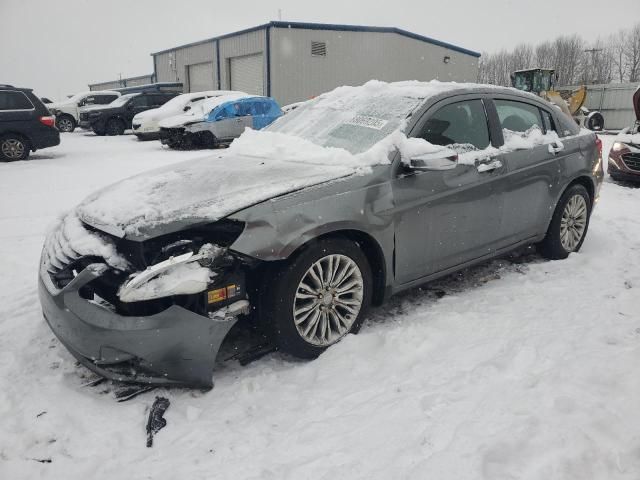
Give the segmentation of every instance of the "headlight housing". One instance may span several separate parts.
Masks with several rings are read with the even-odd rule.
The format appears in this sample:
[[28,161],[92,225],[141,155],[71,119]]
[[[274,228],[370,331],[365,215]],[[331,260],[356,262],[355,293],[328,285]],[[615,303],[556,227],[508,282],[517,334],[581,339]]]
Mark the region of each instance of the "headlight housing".
[[216,275],[213,269],[225,256],[227,249],[209,243],[201,246],[196,253],[192,250],[168,258],[149,267],[145,270],[131,275],[127,281],[119,288],[118,295],[121,301],[126,303],[144,301],[162,298],[170,296],[195,294],[205,291]]

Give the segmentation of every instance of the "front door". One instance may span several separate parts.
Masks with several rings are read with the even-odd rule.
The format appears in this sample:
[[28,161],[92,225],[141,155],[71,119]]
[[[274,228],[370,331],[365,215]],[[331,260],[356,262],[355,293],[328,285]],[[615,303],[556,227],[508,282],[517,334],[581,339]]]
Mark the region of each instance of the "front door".
[[402,284],[463,264],[469,261],[492,253],[504,243],[501,233],[506,168],[478,151],[483,150],[491,144],[486,112],[482,98],[465,96],[440,102],[429,109],[410,134],[436,145],[446,146],[459,152],[459,163],[455,169],[442,171],[410,172],[401,172],[392,183],[396,210],[396,280]]
[[252,127],[252,118],[250,113],[249,104],[245,102],[232,102],[227,105],[221,110],[220,114],[215,117],[217,119],[212,126],[212,132],[217,139],[224,140],[231,139],[239,137],[244,131],[246,127]]

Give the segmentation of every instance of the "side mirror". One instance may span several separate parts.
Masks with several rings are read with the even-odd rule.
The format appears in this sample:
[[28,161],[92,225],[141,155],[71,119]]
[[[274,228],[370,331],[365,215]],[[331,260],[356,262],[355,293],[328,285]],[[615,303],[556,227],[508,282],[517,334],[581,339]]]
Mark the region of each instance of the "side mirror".
[[412,170],[421,171],[438,171],[454,169],[458,164],[458,154],[454,151],[445,147],[444,149],[433,152],[417,155],[411,158],[409,165]]

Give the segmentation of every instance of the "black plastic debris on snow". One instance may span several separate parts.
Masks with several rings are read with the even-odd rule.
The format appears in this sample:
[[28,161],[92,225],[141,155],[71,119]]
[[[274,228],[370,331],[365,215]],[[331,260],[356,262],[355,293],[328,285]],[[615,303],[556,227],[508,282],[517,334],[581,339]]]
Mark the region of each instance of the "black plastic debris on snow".
[[124,402],[132,399],[141,394],[152,390],[156,388],[155,386],[151,385],[125,384],[114,384],[115,388],[114,394],[117,402]]
[[147,437],[147,447],[153,447],[153,437],[158,431],[166,426],[167,422],[163,417],[164,414],[170,404],[169,399],[162,397],[157,397],[150,410],[146,427]]

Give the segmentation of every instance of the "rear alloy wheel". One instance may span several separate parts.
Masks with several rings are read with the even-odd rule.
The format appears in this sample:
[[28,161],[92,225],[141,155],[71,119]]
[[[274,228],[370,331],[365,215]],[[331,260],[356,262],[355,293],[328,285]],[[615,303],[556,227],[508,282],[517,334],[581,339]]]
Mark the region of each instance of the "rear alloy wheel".
[[113,118],[107,122],[106,127],[106,134],[110,136],[123,135],[125,130],[125,126],[121,120]]
[[556,208],[546,236],[539,246],[539,250],[545,258],[556,259],[566,259],[570,253],[579,251],[586,236],[591,212],[591,198],[583,185],[572,185],[562,196]]
[[74,131],[76,127],[76,123],[72,117],[68,115],[64,115],[56,119],[56,126],[60,132],[70,133]]
[[27,158],[29,154],[29,147],[26,141],[22,137],[15,135],[7,135],[0,137],[0,159],[4,161],[12,161],[23,160]]
[[331,238],[315,242],[275,275],[275,280],[264,294],[267,318],[277,345],[281,350],[301,358],[314,358],[348,334],[358,332],[371,301],[372,285],[371,271],[367,258],[356,243],[340,238]]

